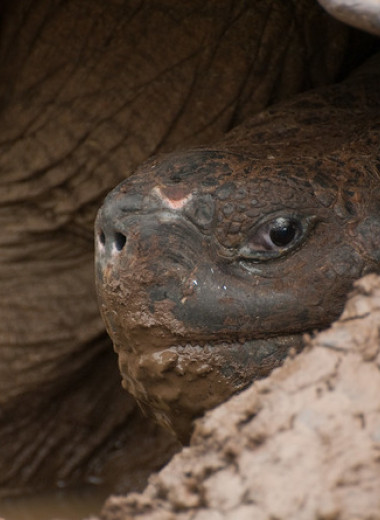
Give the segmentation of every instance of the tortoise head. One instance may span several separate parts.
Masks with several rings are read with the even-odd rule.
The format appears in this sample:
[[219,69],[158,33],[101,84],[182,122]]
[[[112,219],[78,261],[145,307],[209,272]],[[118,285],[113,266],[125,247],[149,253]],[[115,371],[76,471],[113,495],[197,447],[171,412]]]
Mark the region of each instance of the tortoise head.
[[[353,280],[377,266],[377,251],[369,251],[364,231],[372,225],[360,190],[348,184],[339,186],[325,175],[329,168],[336,170],[336,163],[329,160],[295,161],[291,164],[276,164],[269,158],[265,164],[237,154],[212,150],[196,150],[151,161],[108,195],[99,213],[96,226],[97,285],[102,314],[119,356],[124,385],[144,407],[151,409],[160,422],[175,430],[184,438],[188,433],[191,419],[272,370],[281,363],[290,348],[300,349],[302,342],[302,333],[326,326],[338,315]],[[305,178],[305,171],[314,171],[314,177]]]
[[151,411],[157,419],[185,439],[189,436],[191,420],[280,365],[290,349],[301,349],[303,333],[324,327],[339,315],[353,281],[369,271],[379,271],[380,249],[379,138],[378,118],[367,115],[375,113],[373,99],[366,115],[356,111],[357,126],[351,123],[355,98],[350,94],[350,104],[343,104],[341,92],[332,90],[324,98],[297,100],[286,109],[271,110],[266,118],[261,115],[214,147],[194,149],[151,159],[107,196],[96,221],[96,261],[97,285],[101,311],[117,352],[124,385],[137,399],[143,408]]

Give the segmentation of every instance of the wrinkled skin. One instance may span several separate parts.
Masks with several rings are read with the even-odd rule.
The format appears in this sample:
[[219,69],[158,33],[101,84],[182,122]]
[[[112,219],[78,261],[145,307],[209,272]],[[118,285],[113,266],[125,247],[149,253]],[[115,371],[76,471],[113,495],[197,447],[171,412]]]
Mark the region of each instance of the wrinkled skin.
[[133,401],[121,388],[117,363],[98,311],[93,279],[93,221],[105,194],[152,154],[210,142],[270,104],[282,100],[304,90],[334,82],[373,51],[372,41],[333,20],[312,0],[274,2],[219,1],[155,2],[104,0],[3,0],[0,5],[0,203],[1,240],[0,401],[0,495],[43,487],[80,483],[92,476],[103,478],[102,469],[117,445],[123,444],[127,474],[132,455],[145,457],[148,445],[155,449],[155,441],[135,444],[124,435],[140,439],[142,433],[156,439],[157,431],[139,418]]
[[380,146],[380,56],[344,84],[299,97],[289,103],[272,108],[241,126],[215,145],[172,154],[150,160],[107,196],[96,225],[98,291],[102,312],[119,357],[124,386],[164,424],[186,439],[192,419],[280,364],[290,348],[300,349],[302,334],[325,326],[339,315],[353,280],[370,271],[380,272]]

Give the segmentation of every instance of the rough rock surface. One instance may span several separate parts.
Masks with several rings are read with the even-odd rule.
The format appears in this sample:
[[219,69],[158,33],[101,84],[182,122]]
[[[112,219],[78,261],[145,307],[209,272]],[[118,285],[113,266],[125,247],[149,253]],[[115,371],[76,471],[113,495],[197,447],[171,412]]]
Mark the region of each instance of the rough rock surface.
[[380,277],[369,275],[357,282],[341,318],[326,331],[308,339],[308,346],[300,355],[289,360],[269,377],[259,382],[209,413],[197,423],[191,446],[175,456],[160,473],[151,477],[149,485],[142,494],[133,493],[125,497],[110,497],[101,514],[101,520],[213,520],[316,519],[320,520],[349,519],[380,519]]

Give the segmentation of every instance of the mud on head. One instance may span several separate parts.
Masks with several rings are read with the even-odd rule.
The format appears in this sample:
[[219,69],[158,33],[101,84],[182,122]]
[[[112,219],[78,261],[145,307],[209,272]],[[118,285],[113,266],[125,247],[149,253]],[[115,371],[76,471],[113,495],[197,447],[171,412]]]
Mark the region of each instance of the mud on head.
[[270,157],[260,160],[235,152],[200,149],[150,160],[109,194],[99,212],[96,225],[96,259],[97,285],[102,314],[117,351],[124,385],[137,399],[143,408],[150,410],[161,423],[174,430],[184,439],[188,436],[192,419],[256,379],[264,376],[281,363],[290,348],[301,349],[303,332],[325,326],[338,316],[353,280],[377,267],[378,257],[365,234],[374,224],[362,197],[363,186],[340,179],[339,165],[330,159],[311,158],[280,162]]

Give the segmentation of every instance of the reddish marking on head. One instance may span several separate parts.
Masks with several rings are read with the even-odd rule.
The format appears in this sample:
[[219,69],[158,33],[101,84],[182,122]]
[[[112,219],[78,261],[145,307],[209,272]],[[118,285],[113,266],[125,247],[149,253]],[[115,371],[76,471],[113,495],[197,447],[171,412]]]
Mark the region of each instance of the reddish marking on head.
[[192,194],[185,191],[184,188],[178,187],[177,186],[161,187],[156,186],[153,190],[169,208],[177,210],[181,209],[192,199]]

